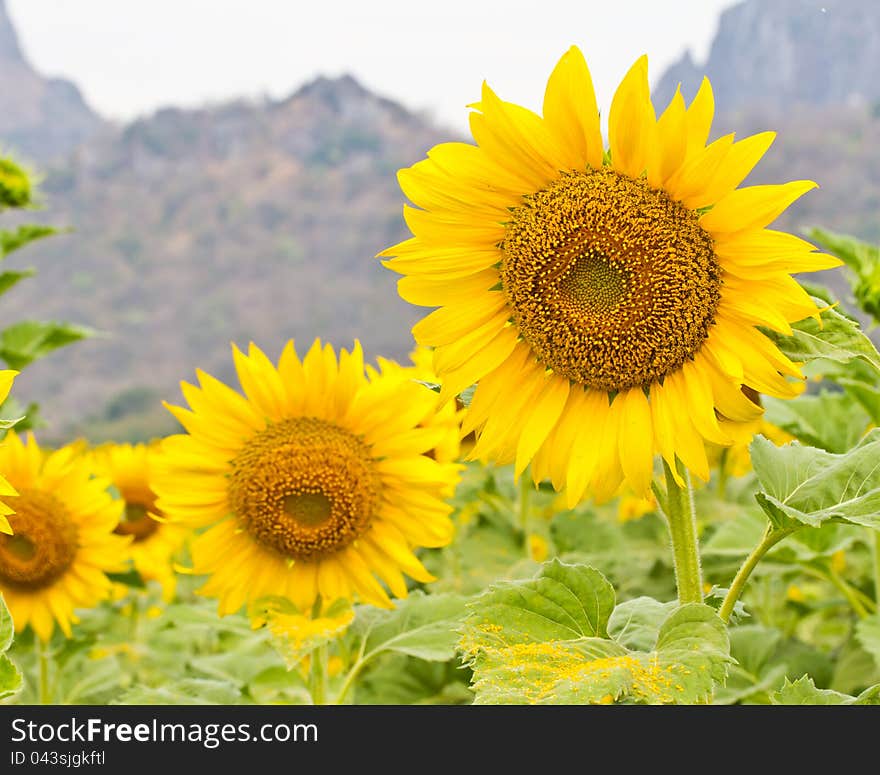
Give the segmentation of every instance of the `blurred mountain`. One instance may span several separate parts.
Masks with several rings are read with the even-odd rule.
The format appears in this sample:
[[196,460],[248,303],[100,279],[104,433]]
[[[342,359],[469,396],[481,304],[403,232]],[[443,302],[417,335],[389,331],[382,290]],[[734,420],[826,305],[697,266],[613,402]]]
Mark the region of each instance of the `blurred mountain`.
[[765,107],[779,110],[795,105],[838,105],[880,102],[880,80],[876,77],[880,58],[880,7],[876,0],[747,0],[724,11],[706,63],[695,63],[689,51],[661,77],[654,92],[659,106],[668,104],[679,81],[687,101],[695,94],[704,74],[710,78],[718,103],[729,109]]
[[0,0],[0,140],[5,151],[11,149],[28,159],[41,163],[63,156],[101,129],[103,121],[85,102],[76,86],[67,80],[44,77],[33,70],[21,51],[16,32],[7,13],[4,0]]
[[87,419],[93,435],[98,414],[107,434],[124,424],[126,434],[147,435],[128,423],[132,417],[166,417],[158,398],[177,399],[179,379],[193,379],[196,366],[231,379],[230,340],[244,347],[253,339],[274,358],[290,336],[304,348],[318,335],[342,347],[360,336],[368,353],[405,357],[412,344],[409,329],[420,313],[397,297],[394,276],[373,256],[406,236],[396,171],[418,159],[445,135],[395,103],[368,92],[351,77],[314,80],[285,101],[239,102],[198,110],[164,109],[113,134],[98,136],[63,161],[48,166],[43,190],[50,205],[42,220],[75,226],[74,232],[47,240],[23,253],[18,261],[40,265],[39,278],[4,298],[4,315],[76,320],[108,333],[108,337],[81,343],[32,366],[20,379],[20,394],[45,400],[45,413],[57,428],[64,418]]

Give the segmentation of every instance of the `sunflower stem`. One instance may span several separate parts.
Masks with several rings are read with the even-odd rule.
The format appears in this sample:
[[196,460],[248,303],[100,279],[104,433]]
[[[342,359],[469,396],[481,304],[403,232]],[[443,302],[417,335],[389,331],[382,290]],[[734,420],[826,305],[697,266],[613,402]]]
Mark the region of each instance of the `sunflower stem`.
[[719,617],[727,623],[751,573],[766,553],[781,540],[797,530],[799,526],[775,531],[768,523],[761,541],[748,556],[735,576],[719,610]]
[[679,486],[674,473],[664,458],[663,463],[666,482],[665,498],[655,490],[667,518],[672,546],[674,567],[679,600],[681,604],[703,601],[703,588],[694,503],[688,472],[685,470],[681,473],[685,483],[684,487]]
[[326,644],[317,647],[311,652],[310,667],[309,688],[313,705],[324,705],[327,703],[326,692],[326,683],[328,656],[328,649]]
[[34,636],[37,644],[38,663],[39,667],[38,674],[38,692],[39,704],[44,705],[48,705],[52,704],[52,694],[50,684],[50,656],[48,645],[38,636]]

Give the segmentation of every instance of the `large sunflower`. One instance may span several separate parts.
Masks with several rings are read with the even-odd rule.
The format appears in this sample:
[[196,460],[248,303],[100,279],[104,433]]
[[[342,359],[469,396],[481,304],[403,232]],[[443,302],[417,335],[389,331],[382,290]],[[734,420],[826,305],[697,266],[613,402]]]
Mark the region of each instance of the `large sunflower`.
[[124,509],[114,533],[132,536],[129,552],[135,568],[144,579],[157,581],[161,586],[165,600],[173,599],[176,586],[176,577],[172,563],[173,556],[182,546],[188,533],[186,528],[166,522],[155,504],[156,497],[151,487],[151,465],[157,451],[157,444],[111,444],[96,447],[93,456],[97,470],[110,479],[124,503]]
[[[5,401],[11,388],[13,381],[18,372],[13,370],[0,370],[0,405]],[[12,535],[12,530],[7,518],[9,514],[13,513],[12,509],[4,503],[0,502],[0,534]],[[4,471],[0,468],[0,498],[8,496],[16,496],[16,492],[3,475]]]
[[200,592],[218,598],[221,616],[268,595],[289,598],[305,613],[316,603],[357,596],[374,605],[390,606],[389,596],[375,576],[383,580],[394,597],[408,593],[403,573],[423,582],[433,580],[412,551],[417,546],[438,547],[450,542],[453,530],[444,496],[459,477],[459,465],[433,459],[427,454],[448,436],[447,424],[436,421],[437,394],[413,380],[375,370],[366,375],[360,344],[336,356],[332,346],[315,342],[302,362],[290,341],[276,366],[253,344],[246,355],[234,347],[234,362],[245,396],[200,371],[198,387],[182,382],[182,391],[191,408],[168,407],[189,432],[163,441],[153,484],[158,506],[168,519],[195,528],[208,528],[191,542],[193,573],[210,575]]
[[611,496],[625,479],[639,495],[649,491],[656,451],[675,469],[675,457],[704,480],[710,475],[703,441],[731,443],[718,421],[750,422],[762,411],[741,392],[742,385],[779,398],[798,394],[800,371],[755,326],[790,333],[790,323],[817,313],[816,306],[789,274],[826,268],[839,264],[799,238],[765,227],[815,184],[809,181],[737,188],[771,144],[775,134],[766,132],[735,142],[731,134],[706,145],[715,106],[708,79],[688,107],[678,91],[658,120],[650,99],[645,56],[634,64],[615,94],[609,114],[610,148],[606,153],[590,74],[580,51],[573,47],[563,56],[548,81],[542,117],[498,98],[486,85],[469,121],[476,144],[446,143],[431,149],[427,159],[399,172],[401,187],[418,209],[406,206],[404,216],[414,236],[380,255],[396,257],[385,264],[401,274],[399,293],[411,303],[440,308],[413,327],[417,342],[435,347],[434,364],[447,398],[479,382],[463,428],[479,432],[473,457],[515,463],[518,476],[531,461],[535,480],[549,478],[575,504],[588,488],[599,498]]
[[4,496],[4,502],[15,512],[9,517],[13,535],[0,535],[0,589],[13,617],[16,631],[22,631],[29,623],[40,640],[49,641],[56,623],[68,638],[72,636],[71,625],[78,620],[73,609],[93,607],[110,593],[113,584],[105,573],[124,570],[129,539],[114,534],[123,504],[113,499],[107,489],[109,480],[92,477],[89,462],[80,456],[74,445],[52,452],[43,452],[29,433],[26,444],[11,431],[0,448],[0,467],[18,493],[15,497]]

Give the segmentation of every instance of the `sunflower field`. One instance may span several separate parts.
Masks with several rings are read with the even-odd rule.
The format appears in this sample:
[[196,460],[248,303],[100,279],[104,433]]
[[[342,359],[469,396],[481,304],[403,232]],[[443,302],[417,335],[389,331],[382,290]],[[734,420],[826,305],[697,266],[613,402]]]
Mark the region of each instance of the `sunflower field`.
[[[655,113],[644,56],[629,69],[602,118],[584,55],[571,47],[549,75],[541,113],[505,101],[485,85],[469,116],[473,141],[439,144],[397,175],[410,238],[379,253],[405,301],[424,307],[410,361],[366,360],[360,342],[291,341],[277,354],[245,341],[228,352],[238,384],[193,368],[166,405],[180,432],[145,444],[41,444],[38,408],[16,394],[15,376],[33,362],[94,333],[67,322],[20,321],[0,330],[3,437],[0,454],[0,697],[7,704],[880,704],[880,355],[858,320],[880,322],[880,249],[815,227],[805,238],[773,229],[773,222],[816,182],[742,185],[775,140],[772,132],[709,141],[714,113],[713,87],[706,79],[689,105],[679,92]],[[32,176],[11,158],[0,161],[0,215],[34,206]],[[55,230],[22,225],[0,232],[0,259]],[[833,267],[842,267],[853,293],[837,300],[819,282]],[[0,294],[34,272],[2,271]]]

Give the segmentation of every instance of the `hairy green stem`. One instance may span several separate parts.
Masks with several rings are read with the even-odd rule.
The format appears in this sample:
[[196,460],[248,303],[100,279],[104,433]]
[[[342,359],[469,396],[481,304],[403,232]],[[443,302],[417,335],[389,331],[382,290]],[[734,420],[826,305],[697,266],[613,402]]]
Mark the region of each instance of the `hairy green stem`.
[[741,595],[747,581],[756,566],[766,553],[781,540],[795,531],[797,527],[788,528],[783,530],[774,530],[768,523],[761,541],[748,556],[738,571],[725,597],[719,610],[719,616],[724,622],[728,622],[735,605]]
[[310,662],[309,689],[313,705],[324,705],[327,701],[327,677],[328,649],[327,644],[322,644],[311,651]]
[[679,600],[681,604],[692,602],[700,603],[703,599],[703,588],[696,522],[696,518],[690,481],[687,471],[683,471],[684,487],[679,486],[672,470],[664,459],[663,463],[666,482],[666,496],[655,487],[655,493],[667,519],[671,539],[675,574]]

